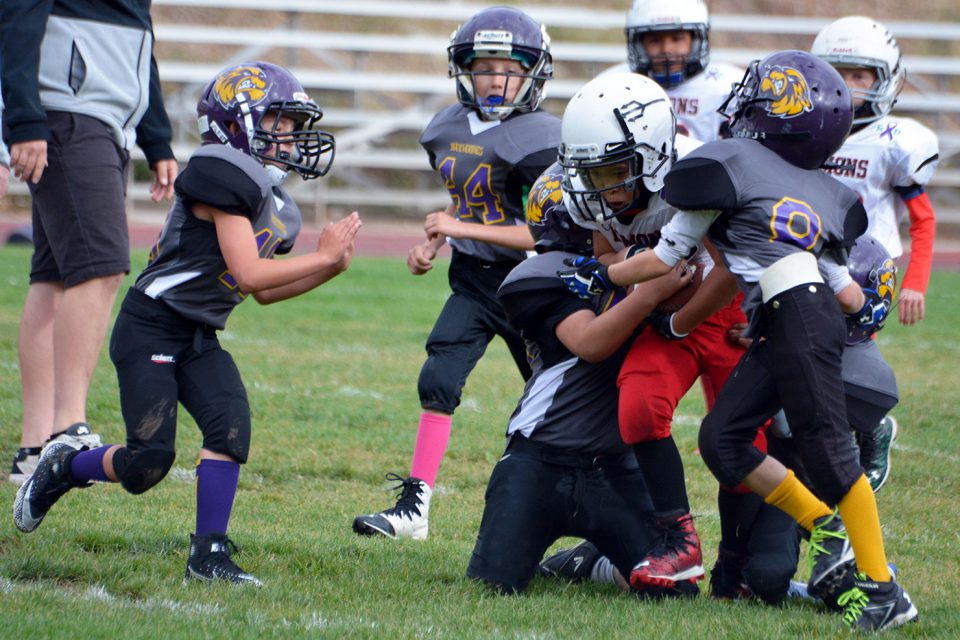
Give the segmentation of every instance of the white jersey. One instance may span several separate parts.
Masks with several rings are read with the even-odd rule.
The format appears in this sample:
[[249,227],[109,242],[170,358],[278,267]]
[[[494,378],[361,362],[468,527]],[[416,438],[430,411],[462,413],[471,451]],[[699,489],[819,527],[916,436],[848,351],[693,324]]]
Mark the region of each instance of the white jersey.
[[859,194],[868,215],[868,233],[878,240],[895,259],[904,253],[898,229],[907,207],[894,187],[926,186],[938,165],[938,139],[930,129],[913,119],[888,115],[850,135],[829,162],[844,166],[838,169],[828,169],[828,173]]
[[[733,85],[743,79],[744,71],[730,64],[710,62],[704,71],[674,87],[665,89],[677,119],[678,132],[704,142],[710,142],[719,138],[720,127],[726,119],[716,112],[731,92]],[[625,62],[603,72],[603,74],[615,72],[630,72],[630,68]]]

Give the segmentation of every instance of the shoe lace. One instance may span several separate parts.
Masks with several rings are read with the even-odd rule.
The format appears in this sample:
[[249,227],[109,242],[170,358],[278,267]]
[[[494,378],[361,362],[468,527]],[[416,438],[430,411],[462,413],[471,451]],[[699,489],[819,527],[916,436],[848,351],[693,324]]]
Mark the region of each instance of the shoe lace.
[[399,514],[414,512],[418,515],[422,515],[419,508],[422,503],[420,499],[420,481],[410,478],[405,478],[395,473],[386,473],[385,478],[389,481],[399,483],[389,489],[398,492],[396,506],[388,510],[388,512]]
[[[869,603],[869,596],[860,587],[855,586],[850,589],[839,596],[836,603],[844,609],[843,620],[846,624],[851,625],[855,624],[861,617],[864,609]],[[861,578],[864,574],[858,574]]]
[[830,554],[830,551],[825,547],[825,543],[832,539],[846,539],[847,535],[845,530],[827,529],[826,526],[835,521],[836,515],[814,528],[811,532],[809,542],[809,560],[812,571],[818,557],[823,554]]

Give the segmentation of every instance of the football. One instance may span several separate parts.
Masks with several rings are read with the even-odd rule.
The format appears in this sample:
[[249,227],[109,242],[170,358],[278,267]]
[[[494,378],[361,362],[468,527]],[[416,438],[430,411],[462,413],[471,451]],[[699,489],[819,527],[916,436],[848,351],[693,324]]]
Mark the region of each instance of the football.
[[699,287],[703,279],[704,264],[701,262],[690,262],[683,268],[693,272],[693,276],[689,282],[670,297],[660,302],[656,308],[656,312],[665,314],[672,313],[678,310],[691,299]]

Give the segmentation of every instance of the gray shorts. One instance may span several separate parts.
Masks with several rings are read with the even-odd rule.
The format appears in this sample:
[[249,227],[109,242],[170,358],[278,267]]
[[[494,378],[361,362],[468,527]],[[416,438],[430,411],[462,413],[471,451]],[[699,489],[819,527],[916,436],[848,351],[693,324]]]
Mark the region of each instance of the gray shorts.
[[47,115],[49,133],[48,164],[38,185],[29,184],[31,194],[34,249],[30,277],[31,282],[60,282],[68,288],[94,278],[130,272],[128,229],[125,212],[125,188],[130,155],[116,144],[107,125],[92,117],[66,112],[49,111]]

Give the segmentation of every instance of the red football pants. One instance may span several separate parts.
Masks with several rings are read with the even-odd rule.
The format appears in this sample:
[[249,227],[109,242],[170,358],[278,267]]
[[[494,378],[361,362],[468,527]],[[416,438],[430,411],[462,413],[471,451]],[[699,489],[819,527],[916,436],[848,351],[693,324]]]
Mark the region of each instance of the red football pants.
[[723,385],[745,351],[742,347],[729,341],[726,335],[733,324],[746,322],[746,318],[740,307],[741,298],[738,294],[731,303],[717,312],[701,324],[682,340],[669,340],[649,328],[634,340],[623,364],[618,378],[619,396],[619,422],[622,439],[629,445],[663,439],[670,435],[672,417],[679,402],[700,376],[705,377],[704,388],[709,387],[713,394],[708,394],[708,411],[716,394]]

